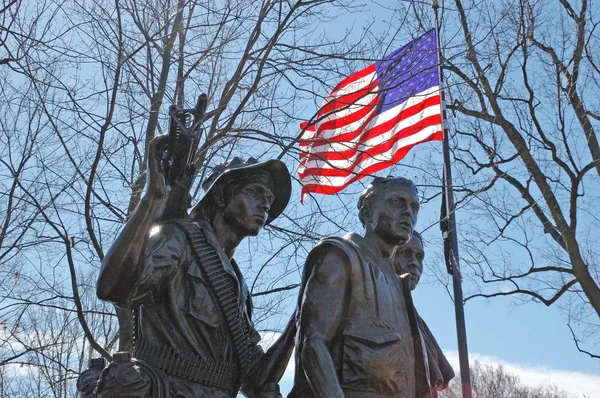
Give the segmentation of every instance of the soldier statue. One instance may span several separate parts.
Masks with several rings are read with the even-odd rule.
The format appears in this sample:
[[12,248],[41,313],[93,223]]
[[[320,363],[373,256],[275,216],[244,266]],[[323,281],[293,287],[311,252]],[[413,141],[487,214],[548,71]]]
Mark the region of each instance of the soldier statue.
[[[427,367],[431,387],[430,392],[431,398],[435,398],[439,395],[437,392],[447,388],[450,381],[455,375],[453,369],[440,348],[436,340],[425,322],[415,310],[419,329],[426,348]],[[406,243],[396,247],[393,257],[393,263],[397,274],[403,279],[404,291],[411,291],[415,289],[419,282],[423,271],[424,249],[423,241],[421,235],[414,230],[411,239]]]
[[352,233],[341,238],[331,237],[321,240],[308,255],[305,265],[297,311],[296,366],[294,386],[289,397],[298,398],[318,397],[325,398],[421,398],[429,396],[430,384],[426,357],[427,353],[411,298],[409,288],[396,273],[392,260],[395,247],[409,241],[416,223],[419,206],[418,193],[414,184],[409,179],[392,177],[382,178],[376,177],[362,193],[358,202],[359,218],[365,229],[364,236]]
[[259,344],[260,337],[252,323],[252,304],[248,288],[233,256],[236,248],[245,237],[257,235],[261,229],[278,217],[287,205],[291,190],[290,175],[285,165],[279,160],[270,160],[260,163],[253,159],[243,161],[237,157],[216,167],[202,185],[207,193],[188,215],[156,223],[170,189],[161,171],[160,148],[164,146],[166,136],[158,136],[149,144],[147,188],[144,196],[104,259],[97,284],[97,297],[136,312],[132,359],[121,356],[103,371],[97,389],[98,397],[203,397],[226,398],[234,397],[240,392],[249,397],[280,397],[277,383],[286,365],[279,358],[287,358],[278,351],[289,346],[289,342],[278,341],[265,353]]

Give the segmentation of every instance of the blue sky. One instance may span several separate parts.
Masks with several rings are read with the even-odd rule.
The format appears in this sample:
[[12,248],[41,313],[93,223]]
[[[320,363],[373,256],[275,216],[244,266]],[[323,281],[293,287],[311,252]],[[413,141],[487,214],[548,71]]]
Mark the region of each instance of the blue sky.
[[[471,357],[489,363],[502,364],[522,377],[525,384],[535,385],[549,380],[576,396],[600,396],[600,361],[578,352],[566,322],[566,316],[557,306],[547,307],[541,303],[521,302],[507,296],[490,299],[474,299],[467,302],[465,309],[468,344]],[[455,358],[457,349],[456,329],[453,303],[447,291],[430,270],[433,266],[441,267],[440,247],[426,246],[425,275],[414,294],[414,299],[417,309],[430,327],[442,348]],[[410,177],[419,172],[406,166],[418,166],[424,162],[432,162],[441,169],[441,143],[431,143],[414,149],[403,164],[391,171],[394,175],[404,175]],[[346,25],[360,31],[361,24],[374,20],[385,26],[390,22],[390,16],[384,9],[374,6],[359,18],[355,16],[344,16],[336,22],[336,27],[322,27],[327,34],[344,33],[337,27]],[[300,212],[317,210],[309,203],[316,200],[321,207],[337,209],[345,204],[352,211],[359,192],[368,180],[352,184],[342,198],[337,197],[312,199],[303,207],[296,208]],[[440,231],[435,223],[439,218],[440,202],[436,199],[422,206],[417,230],[429,229],[424,233],[425,240],[440,241]],[[347,214],[343,224],[351,230],[361,233],[356,214]],[[305,113],[309,118],[316,110],[316,106],[308,104]],[[299,188],[295,181],[292,201],[297,201]],[[282,385],[282,390],[287,391],[290,382],[288,374]],[[391,170],[385,170],[377,174],[384,177]],[[459,228],[461,228],[461,214],[458,213]],[[320,103],[321,99],[315,97],[315,104]],[[366,62],[355,69],[367,66]],[[398,45],[404,44],[396,39]]]
[[[588,397],[600,396],[600,362],[577,351],[564,317],[558,308],[530,302],[521,303],[507,297],[489,299],[472,299],[464,306],[470,359],[492,364],[502,364],[509,370],[519,374],[525,384],[536,386],[541,382],[550,381],[577,397],[583,397],[582,393],[586,392]],[[416,308],[428,324],[442,348],[453,361],[458,372],[456,327],[453,302],[445,288],[430,270],[439,260],[440,248],[426,243],[424,266],[425,273],[413,295]],[[420,210],[417,231],[429,225],[439,218],[439,201],[423,204]],[[304,211],[310,211],[311,201],[317,201],[322,206],[338,207],[342,200],[334,196],[330,197],[319,196],[309,200]],[[429,143],[419,147],[415,147],[410,155],[415,159],[426,157],[442,143]],[[363,184],[368,183],[367,179],[354,184],[347,189],[353,193],[348,195],[348,201],[356,200]],[[358,226],[357,214],[350,213],[345,221],[359,233],[364,232]],[[400,175],[407,169],[400,164],[391,170],[385,170],[377,174],[384,176],[391,172],[395,175]],[[425,239],[433,240],[440,232],[435,225],[423,234]],[[282,390],[286,391],[290,386],[292,377],[289,372],[282,381]],[[291,202],[299,201],[299,185],[295,182]],[[291,314],[293,304],[287,309]],[[552,375],[548,380],[543,375]],[[581,384],[582,380],[589,383]]]

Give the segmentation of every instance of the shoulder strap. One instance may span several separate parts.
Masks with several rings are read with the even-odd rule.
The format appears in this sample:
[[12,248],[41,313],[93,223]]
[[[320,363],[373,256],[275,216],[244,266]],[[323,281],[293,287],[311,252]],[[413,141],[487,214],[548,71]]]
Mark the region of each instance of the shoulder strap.
[[209,244],[203,232],[196,222],[185,219],[172,221],[182,229],[192,249],[192,253],[203,275],[208,282],[209,287],[215,295],[220,308],[228,326],[235,350],[238,362],[244,376],[248,375],[253,359],[253,353],[250,348],[249,339],[249,325],[244,321],[238,308],[238,302],[230,276],[224,269],[221,261],[214,247]]

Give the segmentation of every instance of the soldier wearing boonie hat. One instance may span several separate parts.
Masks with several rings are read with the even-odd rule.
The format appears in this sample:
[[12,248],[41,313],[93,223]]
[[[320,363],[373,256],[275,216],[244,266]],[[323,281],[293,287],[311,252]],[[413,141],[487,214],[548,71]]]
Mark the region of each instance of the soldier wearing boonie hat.
[[[249,291],[239,268],[232,257],[235,249],[245,237],[257,235],[261,228],[279,216],[289,201],[291,190],[291,179],[285,164],[278,160],[260,162],[251,158],[244,161],[237,157],[217,166],[202,184],[206,193],[186,218],[154,224],[167,191],[157,157],[148,156],[148,188],[144,197],[104,260],[97,286],[99,297],[138,312],[137,329],[134,339],[133,363],[137,363],[136,381],[127,380],[126,373],[113,366],[113,376],[101,378],[98,391],[115,397],[128,396],[150,389],[153,396],[204,397],[227,398],[236,396],[240,388],[245,395],[253,397],[280,397],[277,382],[283,371],[277,344],[265,354],[259,345],[260,337],[251,321],[252,307]],[[158,137],[149,146],[154,152],[164,138]]]
[[225,189],[228,197],[233,198],[235,191],[248,184],[257,182],[268,185],[273,195],[273,201],[269,208],[265,225],[267,225],[280,215],[288,203],[291,191],[291,180],[286,166],[279,160],[269,160],[260,163],[255,159],[251,157],[243,161],[237,156],[227,162],[215,166],[212,173],[202,182],[202,187],[206,193],[200,201],[193,209],[190,215],[192,219],[209,218],[214,215],[219,205],[215,201],[215,194],[220,196],[220,190]]

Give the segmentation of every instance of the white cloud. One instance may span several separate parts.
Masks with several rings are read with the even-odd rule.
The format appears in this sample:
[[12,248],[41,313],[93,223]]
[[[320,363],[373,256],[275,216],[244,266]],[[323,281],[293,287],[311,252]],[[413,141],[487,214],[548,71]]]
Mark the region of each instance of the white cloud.
[[[525,386],[536,387],[547,384],[552,384],[566,391],[573,396],[580,398],[585,396],[591,398],[600,397],[600,375],[564,370],[554,369],[541,365],[532,365],[511,363],[496,357],[483,355],[475,353],[470,353],[469,356],[470,361],[478,361],[481,363],[494,366],[502,365],[507,372],[518,375]],[[458,369],[458,353],[455,351],[444,351],[447,357],[454,367],[457,372]]]

